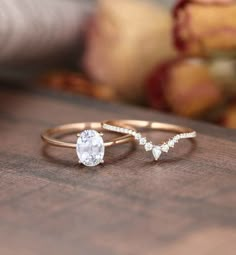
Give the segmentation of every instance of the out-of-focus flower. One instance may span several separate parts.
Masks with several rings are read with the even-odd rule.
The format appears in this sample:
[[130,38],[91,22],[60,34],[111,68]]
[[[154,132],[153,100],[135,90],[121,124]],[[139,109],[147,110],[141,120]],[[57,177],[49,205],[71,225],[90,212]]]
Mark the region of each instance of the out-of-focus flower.
[[190,1],[197,3],[208,4],[224,4],[231,3],[235,0],[187,0]]
[[230,106],[226,109],[223,119],[223,124],[224,126],[230,128],[234,128],[235,130],[236,126],[236,104],[234,104]]
[[192,117],[198,117],[206,114],[208,110],[212,109],[220,103],[222,99],[222,95],[220,87],[212,76],[207,65],[202,61],[198,59],[187,60],[185,59],[178,59],[167,63],[157,68],[154,72],[149,80],[147,90],[148,88],[148,96],[150,105],[158,109],[163,108],[169,108],[171,111],[183,116]]
[[134,101],[139,101],[143,96],[144,88],[143,83],[145,78],[155,65],[160,62],[176,55],[174,47],[172,44],[172,18],[169,11],[160,6],[149,1],[131,0],[100,0],[97,13],[90,25],[87,40],[87,48],[84,59],[84,63],[86,71],[94,80],[104,84],[110,84],[122,98]]
[[189,55],[207,56],[212,55],[222,55],[236,52],[236,3],[232,0],[180,0],[176,5],[174,11],[174,38],[176,47],[182,52]]
[[117,97],[113,90],[108,86],[97,84],[92,83],[86,79],[86,78],[79,74],[71,72],[65,71],[54,71],[56,72],[51,72],[46,74],[39,78],[39,83],[51,88],[63,90],[70,92],[75,93],[82,95],[93,97],[104,100],[109,101],[116,101]]
[[216,58],[212,60],[207,61],[209,62],[209,70],[213,77],[217,80],[225,95],[225,96],[230,97],[235,97],[236,95],[236,60],[232,58],[227,58],[229,59],[224,58],[220,58],[218,59]]

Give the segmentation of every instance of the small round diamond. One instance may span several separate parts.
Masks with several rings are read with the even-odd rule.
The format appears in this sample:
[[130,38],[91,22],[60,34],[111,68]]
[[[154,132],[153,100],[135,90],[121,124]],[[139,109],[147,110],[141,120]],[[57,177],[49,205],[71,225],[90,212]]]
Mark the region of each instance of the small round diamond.
[[82,132],[77,140],[76,149],[77,155],[79,159],[80,163],[81,163],[87,166],[95,166],[102,162],[103,162],[104,155],[105,149],[104,143],[102,138],[98,132],[94,130],[86,130]]
[[145,148],[146,151],[148,151],[152,150],[153,146],[151,142],[147,142],[149,143],[146,143],[144,148]]
[[176,135],[173,139],[174,143],[178,143],[178,138],[177,140]]
[[161,150],[166,153],[169,151],[169,146],[167,144],[163,144],[161,147]]
[[139,141],[140,146],[141,145],[145,145],[147,141],[145,137],[143,139],[142,137]]
[[137,140],[141,139],[141,134],[140,133],[136,133],[135,136],[136,141]]
[[168,142],[168,146],[172,148],[174,147],[174,141],[173,140],[169,140]]

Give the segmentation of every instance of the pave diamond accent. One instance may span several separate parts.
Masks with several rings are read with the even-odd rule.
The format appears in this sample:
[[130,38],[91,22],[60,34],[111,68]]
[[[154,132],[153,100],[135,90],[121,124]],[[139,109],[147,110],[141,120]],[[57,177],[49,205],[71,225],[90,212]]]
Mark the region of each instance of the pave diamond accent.
[[169,151],[169,147],[168,144],[165,143],[161,145],[161,150],[166,153]]
[[139,133],[135,133],[134,136],[136,140],[140,140],[141,138],[141,134]]
[[168,146],[172,148],[173,148],[175,143],[174,140],[169,140],[168,142]]
[[140,146],[141,145],[145,145],[147,141],[145,137],[142,137],[139,141]]
[[168,152],[170,148],[174,148],[175,144],[179,142],[179,140],[189,138],[194,138],[196,137],[196,133],[195,131],[184,133],[178,134],[174,136],[168,141],[161,144],[157,146],[153,145],[151,142],[147,142],[146,138],[141,136],[141,134],[134,131],[130,129],[126,128],[117,127],[109,124],[103,124],[103,128],[109,130],[126,134],[130,134],[130,135],[134,136],[135,139],[139,141],[139,144],[144,146],[144,149],[147,151],[151,151],[152,149],[152,153],[156,161],[157,160],[158,160],[161,155],[162,151],[163,152],[167,153]]
[[104,155],[105,151],[105,148],[103,139],[99,133],[97,131],[93,130],[83,130],[85,131],[81,132],[77,140],[76,149],[77,155],[79,159],[79,162],[85,165],[86,166],[91,166],[89,167],[95,166],[103,162]]
[[146,151],[148,151],[152,150],[153,146],[151,142],[147,142],[149,143],[146,143],[144,147]]

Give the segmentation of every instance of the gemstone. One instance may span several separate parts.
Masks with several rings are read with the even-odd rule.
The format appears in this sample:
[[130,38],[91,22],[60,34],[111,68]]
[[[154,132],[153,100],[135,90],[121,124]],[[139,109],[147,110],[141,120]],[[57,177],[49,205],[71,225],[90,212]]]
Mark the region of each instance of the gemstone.
[[124,133],[124,128],[120,128],[119,127],[118,132],[123,133]]
[[146,151],[148,151],[152,150],[153,146],[151,142],[147,142],[149,143],[146,143],[144,148],[145,148]]
[[154,155],[155,160],[158,160],[162,152],[161,151],[160,147],[158,146],[154,147],[153,147],[152,151],[153,157]]
[[105,151],[105,148],[103,139],[99,133],[97,131],[93,130],[84,130],[84,131],[80,133],[80,135],[77,140],[76,149],[77,155],[79,159],[79,162],[85,165],[86,166],[95,166],[103,162],[104,155]]
[[145,145],[147,141],[146,138],[141,138],[139,141],[140,146],[141,145]]
[[174,147],[174,140],[169,140],[168,142],[168,146],[172,148]]
[[176,135],[175,137],[178,141],[180,139],[180,135]]
[[178,143],[178,140],[175,135],[173,138],[174,143]]
[[161,147],[161,150],[166,153],[169,151],[169,146],[167,144],[163,144]]
[[137,140],[141,139],[141,134],[140,133],[136,133],[135,136],[136,141]]

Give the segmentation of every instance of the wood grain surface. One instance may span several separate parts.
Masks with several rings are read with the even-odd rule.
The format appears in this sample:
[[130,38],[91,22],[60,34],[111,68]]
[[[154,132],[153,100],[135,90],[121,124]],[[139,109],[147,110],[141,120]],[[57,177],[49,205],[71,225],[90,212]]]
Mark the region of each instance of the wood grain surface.
[[[234,131],[162,114],[148,110],[100,102],[76,96],[59,94],[52,92],[13,86],[2,81],[0,88],[0,203],[0,255],[59,255],[63,254],[102,255],[152,255],[161,254],[165,255],[236,254],[236,135]],[[110,118],[144,119],[182,124],[196,129],[199,133],[195,147],[187,141],[180,142],[173,151],[157,163],[153,162],[151,155],[139,148],[135,151],[128,144],[106,149],[105,165],[93,168],[79,167],[74,150],[44,146],[40,139],[40,133],[46,128],[59,124],[81,121],[97,121]],[[146,135],[156,141],[167,135],[157,132],[153,132]]]

